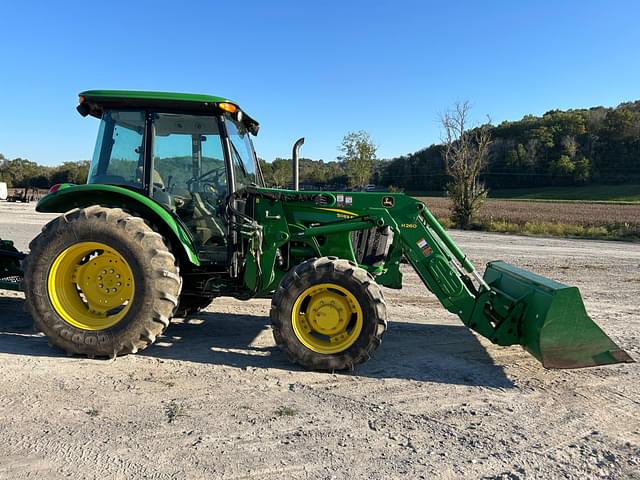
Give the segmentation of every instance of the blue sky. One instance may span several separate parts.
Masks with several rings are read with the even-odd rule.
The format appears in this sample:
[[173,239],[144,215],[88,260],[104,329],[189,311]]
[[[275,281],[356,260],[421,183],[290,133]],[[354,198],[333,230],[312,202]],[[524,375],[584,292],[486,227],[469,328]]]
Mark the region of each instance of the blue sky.
[[378,146],[378,157],[386,158],[412,152],[439,140],[438,115],[457,100],[470,99],[477,121],[489,114],[494,123],[552,110],[615,104],[640,97],[640,2],[634,1],[396,1],[193,1],[167,2],[163,1],[39,2],[25,0],[4,3],[0,8],[0,152],[9,158],[21,157],[47,164],[90,158],[99,122],[76,114],[77,93],[88,88],[114,88],[209,93],[234,99],[263,126],[255,142],[259,155],[267,160],[290,155],[292,141],[303,135],[307,140],[301,152],[304,157],[335,159],[342,136],[352,130],[368,130]]

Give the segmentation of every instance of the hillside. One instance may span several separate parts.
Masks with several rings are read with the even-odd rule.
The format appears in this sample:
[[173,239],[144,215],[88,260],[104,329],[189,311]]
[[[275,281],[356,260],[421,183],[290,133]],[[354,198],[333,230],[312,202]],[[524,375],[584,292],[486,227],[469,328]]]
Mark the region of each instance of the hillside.
[[[595,183],[612,184],[640,184],[640,100],[621,104],[614,108],[597,107],[564,111],[552,110],[539,117],[528,115],[518,121],[504,122],[491,128],[492,141],[488,167],[481,177],[491,189],[580,185]],[[447,182],[438,144],[433,145],[411,155],[395,158],[388,161],[382,170],[381,184],[400,186],[410,190],[442,190]]]

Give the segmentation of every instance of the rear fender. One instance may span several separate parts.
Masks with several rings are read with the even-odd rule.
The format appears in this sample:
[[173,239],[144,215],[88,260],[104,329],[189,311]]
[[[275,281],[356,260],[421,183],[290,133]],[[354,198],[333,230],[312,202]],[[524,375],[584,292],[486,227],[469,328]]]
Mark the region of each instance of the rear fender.
[[99,205],[122,208],[136,213],[149,221],[160,230],[162,234],[166,236],[180,257],[194,265],[199,266],[200,262],[192,239],[186,228],[168,211],[155,201],[139,193],[120,186],[97,184],[76,185],[68,184],[62,184],[56,191],[47,195],[40,200],[36,207],[36,211],[51,213],[56,212],[63,213],[75,208],[83,208],[95,205]]

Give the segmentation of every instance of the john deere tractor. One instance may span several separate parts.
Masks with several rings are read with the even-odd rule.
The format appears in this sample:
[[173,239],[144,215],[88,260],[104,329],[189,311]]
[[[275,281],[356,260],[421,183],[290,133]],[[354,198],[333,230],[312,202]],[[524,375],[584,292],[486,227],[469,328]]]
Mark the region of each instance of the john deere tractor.
[[332,370],[350,369],[370,358],[381,342],[387,326],[387,313],[381,287],[402,288],[401,258],[405,257],[443,307],[460,317],[465,325],[499,345],[521,345],[548,367],[576,367],[632,361],[587,315],[578,290],[496,260],[488,264],[482,277],[421,201],[399,193],[301,191],[297,190],[297,143],[294,149],[294,189],[266,189],[250,138],[258,133],[259,124],[234,102],[216,96],[132,91],[87,91],[80,94],[78,113],[101,120],[87,185],[56,184],[37,206],[39,212],[60,212],[31,243],[22,279],[17,278],[21,257],[8,243],[0,257],[7,269],[0,287],[22,288],[37,328],[46,334],[52,344],[71,353],[92,356],[114,356],[133,353],[149,346],[169,327],[172,317],[190,315],[221,295],[239,298],[271,297],[271,319],[275,341],[291,360],[311,369]]

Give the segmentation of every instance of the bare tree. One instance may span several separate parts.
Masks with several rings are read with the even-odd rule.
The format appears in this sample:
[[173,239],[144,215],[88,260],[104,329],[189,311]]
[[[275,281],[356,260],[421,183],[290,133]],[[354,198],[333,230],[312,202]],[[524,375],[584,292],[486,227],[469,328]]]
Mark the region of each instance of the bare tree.
[[480,181],[479,176],[486,164],[490,142],[490,122],[473,128],[469,126],[470,121],[469,117],[471,108],[468,101],[454,103],[454,107],[441,116],[443,155],[447,173],[450,178],[448,185],[448,194],[452,203],[452,219],[459,228],[469,228],[474,216],[481,207],[485,200],[488,192],[484,184]]

